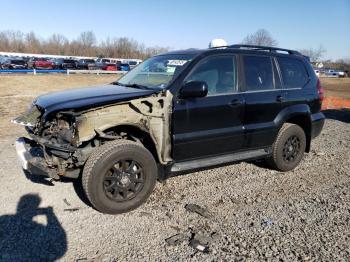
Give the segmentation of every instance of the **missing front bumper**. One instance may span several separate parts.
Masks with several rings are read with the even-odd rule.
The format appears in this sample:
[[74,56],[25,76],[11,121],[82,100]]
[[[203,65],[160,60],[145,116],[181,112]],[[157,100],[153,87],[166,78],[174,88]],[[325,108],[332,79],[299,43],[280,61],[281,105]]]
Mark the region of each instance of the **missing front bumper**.
[[44,153],[42,148],[33,141],[29,139],[24,137],[19,137],[16,141],[15,145],[18,157],[21,163],[22,168],[28,172],[34,175],[49,177],[55,179],[59,179],[58,170],[54,168],[49,167],[44,157]]

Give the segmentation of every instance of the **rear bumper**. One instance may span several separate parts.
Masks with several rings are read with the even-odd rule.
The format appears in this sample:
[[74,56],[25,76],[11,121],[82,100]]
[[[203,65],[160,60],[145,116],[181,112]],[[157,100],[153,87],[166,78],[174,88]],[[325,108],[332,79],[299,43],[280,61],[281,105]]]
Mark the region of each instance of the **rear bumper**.
[[311,122],[312,126],[311,137],[312,139],[318,136],[321,132],[324,125],[325,119],[325,117],[323,113],[319,112],[320,113],[312,114],[311,117]]
[[44,157],[44,153],[42,148],[32,140],[24,137],[21,137],[16,140],[15,145],[17,154],[20,161],[23,169],[32,174],[41,176],[50,177],[54,179],[58,179],[59,178],[57,169],[49,167]]

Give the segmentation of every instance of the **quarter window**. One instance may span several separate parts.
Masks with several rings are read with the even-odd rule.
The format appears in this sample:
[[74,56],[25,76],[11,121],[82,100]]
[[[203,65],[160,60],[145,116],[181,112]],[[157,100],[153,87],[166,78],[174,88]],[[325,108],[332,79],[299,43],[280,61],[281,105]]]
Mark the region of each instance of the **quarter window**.
[[208,86],[208,95],[214,95],[218,94],[231,93],[235,91],[236,81],[236,64],[234,56],[218,56],[216,57],[210,57],[200,62],[194,69],[186,78],[185,82],[196,81],[201,81],[205,82]]
[[279,57],[277,58],[279,65],[285,89],[286,88],[301,88],[307,83],[308,79],[308,75],[305,67],[303,63],[299,60],[294,58]]
[[245,79],[246,87],[246,91],[254,91],[274,89],[272,62],[270,57],[262,56],[243,56],[244,70]]

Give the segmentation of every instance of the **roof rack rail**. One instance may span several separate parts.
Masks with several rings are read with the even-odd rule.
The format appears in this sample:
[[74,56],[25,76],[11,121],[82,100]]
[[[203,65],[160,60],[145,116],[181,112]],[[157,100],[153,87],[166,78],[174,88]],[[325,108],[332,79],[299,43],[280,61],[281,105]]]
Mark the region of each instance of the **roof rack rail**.
[[230,45],[226,47],[229,48],[246,49],[250,49],[260,51],[278,52],[279,51],[286,52],[289,54],[295,54],[300,55],[300,53],[298,51],[286,49],[273,47],[264,46],[252,45],[247,45],[233,44],[235,45]]

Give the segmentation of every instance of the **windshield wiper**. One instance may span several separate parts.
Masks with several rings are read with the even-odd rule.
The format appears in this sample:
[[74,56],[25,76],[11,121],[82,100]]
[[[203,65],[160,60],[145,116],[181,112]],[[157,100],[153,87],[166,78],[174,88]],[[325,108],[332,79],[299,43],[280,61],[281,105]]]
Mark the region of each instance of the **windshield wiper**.
[[[154,87],[150,87],[143,85],[134,83],[130,84],[124,84],[117,81],[112,83],[114,85],[118,85],[122,86],[135,88],[144,89],[150,90],[155,89],[155,87],[153,88]],[[161,90],[163,88],[156,88],[159,89]]]
[[117,81],[115,82],[110,83],[113,85],[116,85],[125,86],[125,85]]
[[124,84],[123,86],[135,88],[144,89],[151,89],[151,88],[146,86],[134,83],[132,84]]

